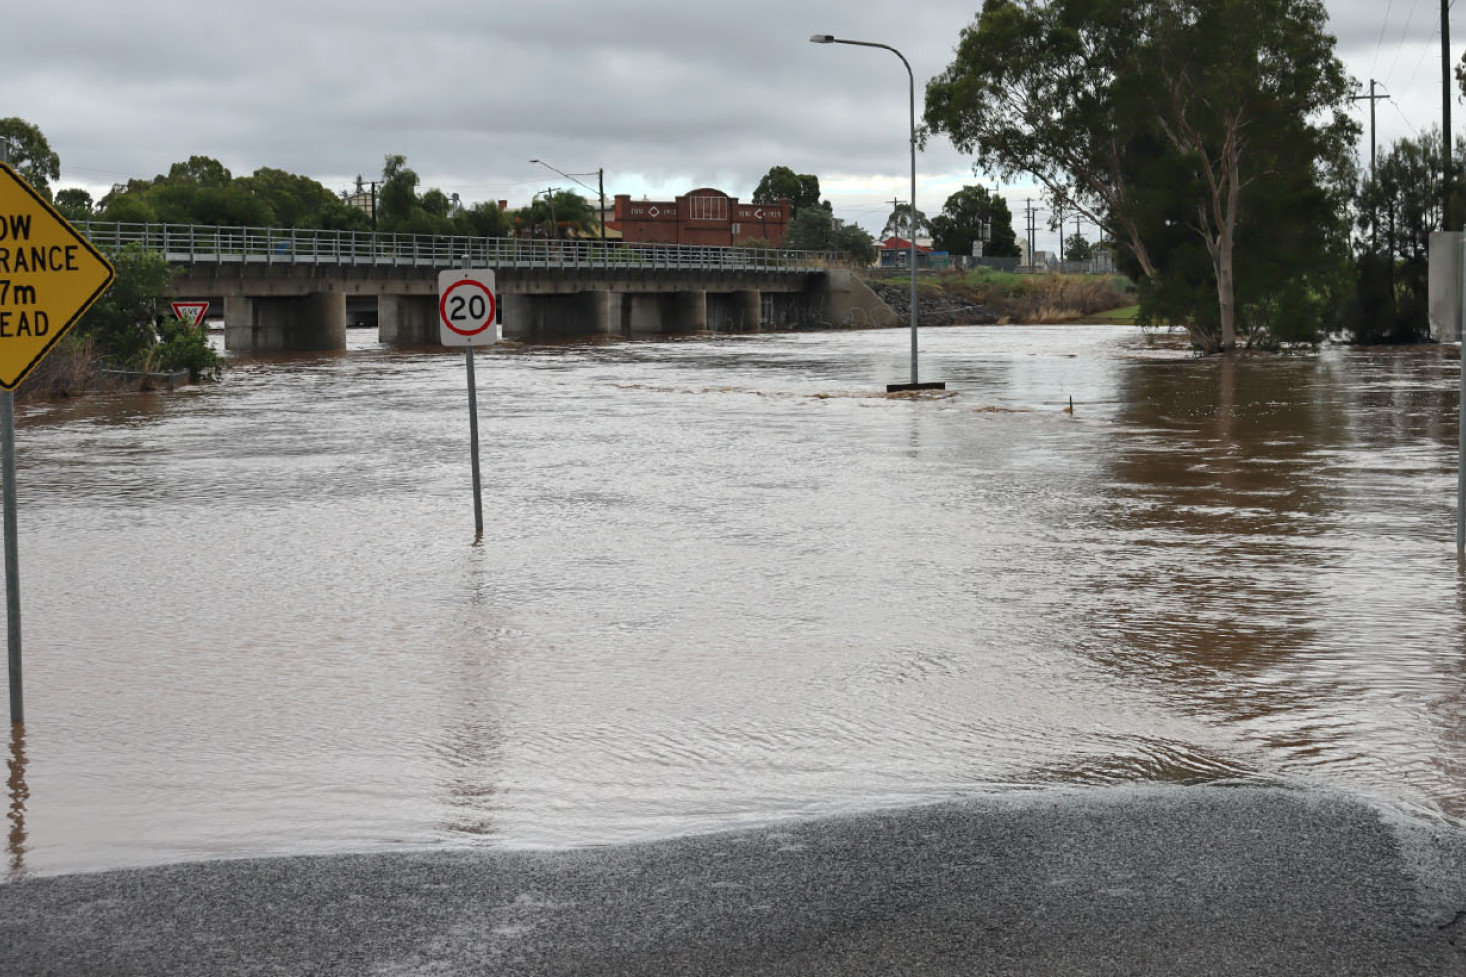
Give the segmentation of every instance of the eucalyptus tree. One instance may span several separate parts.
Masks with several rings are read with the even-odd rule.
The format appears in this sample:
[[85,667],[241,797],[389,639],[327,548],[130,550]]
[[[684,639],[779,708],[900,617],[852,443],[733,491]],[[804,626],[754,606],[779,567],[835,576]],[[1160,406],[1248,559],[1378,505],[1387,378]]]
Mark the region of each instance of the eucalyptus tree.
[[818,177],[812,174],[797,174],[789,166],[777,165],[770,168],[755,189],[752,202],[759,204],[771,204],[787,198],[790,202],[793,217],[802,210],[820,205],[820,185]]
[[[1361,182],[1356,210],[1360,315],[1351,328],[1356,342],[1418,343],[1429,334],[1427,313],[1430,234],[1442,228],[1442,136],[1437,127],[1415,137],[1400,139],[1379,156],[1374,172]],[[1456,138],[1455,159],[1466,156],[1466,143]],[[1459,169],[1454,184],[1463,185]]]
[[932,222],[921,209],[913,209],[910,203],[896,202],[882,229],[882,237],[897,236],[910,240],[923,234],[931,234],[933,230]]
[[[1298,273],[1326,280],[1339,263],[1356,125],[1346,116],[1352,85],[1336,55],[1322,0],[986,0],[976,23],[963,31],[953,63],[927,86],[926,133],[945,133],[985,171],[1034,177],[1057,203],[1086,215],[1126,249],[1152,309],[1183,320],[1198,348],[1210,353],[1235,347],[1240,324],[1245,335],[1306,333],[1302,321],[1321,312],[1297,309],[1275,289],[1298,286]],[[1266,245],[1281,232],[1306,226],[1315,229],[1315,247],[1285,254],[1289,275],[1285,282],[1264,264]],[[1190,243],[1200,254],[1177,253]]]
[[955,254],[971,254],[973,242],[981,239],[987,229],[983,252],[987,257],[1017,257],[1019,252],[1011,213],[1005,200],[981,185],[964,186],[946,199],[942,212],[931,220],[934,247]]
[[17,117],[0,118],[0,141],[5,144],[4,148],[10,164],[31,187],[50,201],[52,193],[50,186],[51,181],[59,179],[60,163],[58,154],[54,152],[45,136],[37,126]]

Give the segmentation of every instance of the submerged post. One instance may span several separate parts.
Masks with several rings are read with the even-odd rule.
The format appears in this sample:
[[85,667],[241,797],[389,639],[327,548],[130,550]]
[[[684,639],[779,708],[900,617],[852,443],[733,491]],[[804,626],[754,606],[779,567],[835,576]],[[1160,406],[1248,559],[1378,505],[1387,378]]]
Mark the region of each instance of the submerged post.
[[908,61],[900,51],[888,44],[840,38],[830,35],[814,35],[809,38],[810,43],[851,45],[887,50],[899,58],[908,74],[910,175],[911,187],[909,232],[910,292],[909,298],[910,344],[910,382],[906,384],[887,384],[887,392],[933,389],[945,389],[945,382],[920,383],[918,367],[918,307],[917,260],[916,154],[918,139],[915,120],[914,74]]
[[3,471],[3,517],[7,620],[8,671],[10,718],[12,723],[22,723],[24,719],[22,676],[19,573],[17,526],[14,415],[14,393],[6,390],[0,393],[0,467]]
[[[465,348],[471,449],[472,488],[474,505],[475,539],[481,539],[483,532],[483,516],[481,490],[481,478],[475,368],[473,344],[469,343]],[[465,254],[461,261],[461,266],[465,271],[471,267],[470,255]]]
[[[20,613],[14,445],[14,396],[11,390],[0,391],[0,454],[0,467],[3,471],[3,522],[7,607],[7,636],[10,715],[12,724],[24,722],[22,682]],[[0,135],[0,163],[9,163],[9,137]]]
[[466,366],[471,447],[472,486],[474,506],[475,538],[481,538],[483,534],[483,510],[482,505],[480,459],[474,352],[473,346],[469,344],[466,348]]
[[1458,333],[1458,371],[1459,375],[1458,400],[1458,483],[1457,516],[1457,544],[1458,556],[1466,556],[1466,234],[1457,234],[1461,278],[1458,283],[1460,326]]

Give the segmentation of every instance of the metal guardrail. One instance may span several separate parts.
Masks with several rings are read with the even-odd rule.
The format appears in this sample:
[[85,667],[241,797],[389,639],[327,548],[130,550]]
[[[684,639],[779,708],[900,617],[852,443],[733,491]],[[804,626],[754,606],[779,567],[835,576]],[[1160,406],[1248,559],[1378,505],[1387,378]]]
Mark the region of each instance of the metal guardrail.
[[74,225],[96,245],[117,248],[133,243],[163,254],[169,261],[183,263],[239,263],[448,268],[459,265],[465,256],[474,267],[517,268],[736,271],[804,273],[845,266],[845,256],[832,253],[748,248],[624,243],[613,241],[465,237],[323,230],[81,221]]

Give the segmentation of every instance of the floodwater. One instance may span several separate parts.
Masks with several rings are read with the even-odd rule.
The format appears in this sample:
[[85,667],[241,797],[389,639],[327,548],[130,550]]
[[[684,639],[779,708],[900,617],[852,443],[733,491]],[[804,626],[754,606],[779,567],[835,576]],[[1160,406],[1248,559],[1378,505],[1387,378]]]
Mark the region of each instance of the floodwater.
[[1139,782],[1257,782],[1340,787],[1425,818],[1466,819],[1466,582],[1454,548],[1457,364],[1434,348],[1201,361],[1130,328],[1069,326],[929,329],[922,333],[924,377],[948,380],[953,395],[887,399],[876,392],[906,376],[907,335],[900,330],[511,349],[478,354],[486,533],[475,545],[462,354],[388,350],[355,329],[347,353],[237,360],[218,386],[23,408],[18,436],[27,725],[10,736],[4,878],[223,857],[466,845],[567,847],[640,840],[997,790]]

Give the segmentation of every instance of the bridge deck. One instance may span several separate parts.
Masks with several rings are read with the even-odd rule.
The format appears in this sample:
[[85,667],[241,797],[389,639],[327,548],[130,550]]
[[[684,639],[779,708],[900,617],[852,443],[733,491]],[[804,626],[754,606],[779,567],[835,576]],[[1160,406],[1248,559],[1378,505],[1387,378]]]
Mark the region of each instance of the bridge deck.
[[449,268],[460,264],[465,256],[473,267],[540,269],[565,268],[648,270],[657,269],[806,274],[844,265],[843,257],[830,253],[732,247],[636,244],[595,240],[559,240],[416,235],[327,230],[97,222],[78,222],[75,226],[95,244],[114,248],[134,244],[161,253],[173,263],[286,264]]

